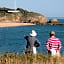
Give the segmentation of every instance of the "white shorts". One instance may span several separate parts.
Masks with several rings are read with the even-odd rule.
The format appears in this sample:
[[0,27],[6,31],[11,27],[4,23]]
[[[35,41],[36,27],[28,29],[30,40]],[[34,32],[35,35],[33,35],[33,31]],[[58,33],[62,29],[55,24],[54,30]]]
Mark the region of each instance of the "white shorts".
[[51,54],[52,56],[56,55],[56,50],[51,49],[50,52],[51,50]]
[[36,48],[37,47],[33,47],[33,54],[36,54],[37,53]]
[[51,55],[54,56],[60,56],[60,52],[52,49],[49,51],[51,51]]

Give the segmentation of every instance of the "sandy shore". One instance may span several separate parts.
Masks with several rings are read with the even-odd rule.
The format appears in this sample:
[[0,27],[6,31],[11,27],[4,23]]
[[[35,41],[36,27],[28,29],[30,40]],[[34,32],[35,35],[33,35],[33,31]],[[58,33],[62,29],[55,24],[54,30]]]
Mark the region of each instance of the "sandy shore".
[[25,26],[30,25],[34,25],[36,24],[26,23],[0,23],[0,27],[9,27],[20,26]]

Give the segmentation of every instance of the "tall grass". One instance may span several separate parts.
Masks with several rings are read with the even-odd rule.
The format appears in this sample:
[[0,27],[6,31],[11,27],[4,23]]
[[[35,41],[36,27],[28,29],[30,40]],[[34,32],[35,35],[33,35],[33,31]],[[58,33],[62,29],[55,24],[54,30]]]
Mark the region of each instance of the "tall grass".
[[0,64],[64,64],[64,55],[63,55],[59,57],[54,57],[46,55],[40,54],[32,55],[34,54],[26,54],[22,55],[13,53],[6,53],[8,54],[4,54],[3,56],[0,56]]

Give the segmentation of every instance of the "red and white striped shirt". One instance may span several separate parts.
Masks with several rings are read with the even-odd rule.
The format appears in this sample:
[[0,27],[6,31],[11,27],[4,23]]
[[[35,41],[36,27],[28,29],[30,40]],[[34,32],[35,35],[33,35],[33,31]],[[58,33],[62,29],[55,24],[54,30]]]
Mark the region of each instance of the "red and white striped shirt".
[[49,50],[53,49],[57,51],[58,49],[60,52],[61,47],[61,43],[59,39],[54,36],[53,36],[47,40],[46,45],[47,50]]

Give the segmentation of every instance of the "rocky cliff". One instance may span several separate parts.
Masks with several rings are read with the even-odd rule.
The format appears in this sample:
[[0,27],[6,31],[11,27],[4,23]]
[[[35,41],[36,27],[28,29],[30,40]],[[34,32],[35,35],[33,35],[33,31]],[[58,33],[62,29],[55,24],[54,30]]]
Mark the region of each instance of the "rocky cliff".
[[13,22],[17,23],[15,22],[20,23],[29,23],[42,24],[46,24],[48,22],[48,18],[47,18],[44,16],[38,13],[32,12],[30,12],[21,8],[17,8],[17,10],[20,12],[15,13],[17,12],[8,12],[8,10],[13,10],[15,9],[4,8],[0,8],[0,22],[11,22],[15,23]]

